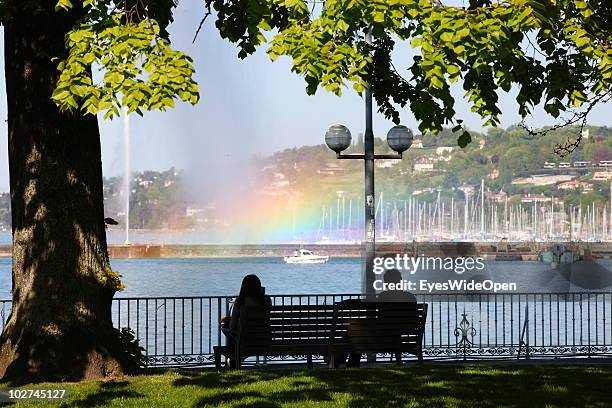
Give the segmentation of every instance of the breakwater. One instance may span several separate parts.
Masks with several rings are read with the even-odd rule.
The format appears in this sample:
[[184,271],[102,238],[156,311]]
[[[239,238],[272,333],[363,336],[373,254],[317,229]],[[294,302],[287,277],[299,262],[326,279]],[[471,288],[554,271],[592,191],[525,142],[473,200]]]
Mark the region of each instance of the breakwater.
[[[537,260],[540,254],[545,251],[549,251],[555,243],[544,243],[506,242],[502,241],[498,243],[486,242],[383,242],[377,244],[377,255],[407,254],[411,256],[455,257],[462,256],[480,256],[488,260],[506,260],[510,261],[531,260]],[[109,254],[111,258],[121,259],[138,258],[179,258],[202,257],[281,257],[290,255],[299,248],[299,244],[246,244],[242,245],[232,244],[131,244],[129,245],[109,245]],[[364,247],[360,244],[307,244],[306,248],[314,251],[315,253],[332,257],[362,257]],[[597,258],[612,258],[612,242],[596,243],[581,242],[579,243],[563,243],[566,247],[578,253],[588,253]],[[11,244],[0,245],[0,257],[11,257]]]

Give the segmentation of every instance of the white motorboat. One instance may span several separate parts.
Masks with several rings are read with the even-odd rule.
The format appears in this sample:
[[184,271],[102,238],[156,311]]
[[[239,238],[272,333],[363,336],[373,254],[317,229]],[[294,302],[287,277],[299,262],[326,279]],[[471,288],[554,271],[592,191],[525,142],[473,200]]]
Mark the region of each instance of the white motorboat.
[[300,249],[295,251],[293,256],[284,257],[284,262],[292,264],[318,264],[325,263],[329,260],[329,256],[317,255],[312,252],[312,251],[304,249]]

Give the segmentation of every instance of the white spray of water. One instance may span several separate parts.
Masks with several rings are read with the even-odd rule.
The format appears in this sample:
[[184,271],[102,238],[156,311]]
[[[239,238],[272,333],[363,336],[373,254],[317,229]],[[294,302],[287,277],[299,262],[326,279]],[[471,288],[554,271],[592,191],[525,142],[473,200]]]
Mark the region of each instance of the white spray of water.
[[130,162],[130,122],[127,107],[124,107],[123,112],[124,125],[123,129],[124,143],[124,175],[123,179],[125,204],[125,244],[129,244],[129,230],[130,194],[131,191],[130,186],[131,173]]

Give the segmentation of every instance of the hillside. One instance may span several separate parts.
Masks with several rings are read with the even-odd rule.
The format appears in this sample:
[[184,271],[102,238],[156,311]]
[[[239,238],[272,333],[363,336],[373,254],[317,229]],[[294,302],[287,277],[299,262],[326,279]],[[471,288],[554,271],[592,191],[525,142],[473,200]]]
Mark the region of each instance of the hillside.
[[[560,158],[554,152],[555,145],[577,137],[578,127],[573,127],[555,131],[538,138],[531,138],[523,128],[492,129],[485,135],[474,133],[474,142],[463,150],[456,146],[456,135],[449,131],[445,131],[438,135],[426,135],[415,142],[402,161],[377,161],[376,188],[378,192],[384,192],[385,199],[405,199],[410,195],[420,195],[424,201],[435,199],[439,190],[443,196],[462,198],[464,193],[458,187],[479,186],[483,178],[487,189],[493,192],[504,192],[512,196],[527,194],[543,194],[561,197],[568,202],[604,202],[609,195],[609,180],[593,180],[593,175],[606,168],[577,171],[573,168],[558,168],[559,164],[587,161],[597,164],[601,161],[612,160],[612,128],[587,126],[582,144],[568,157]],[[260,159],[260,167],[265,176],[270,190],[289,194],[313,192],[333,203],[337,191],[343,191],[346,196],[361,201],[363,180],[363,165],[361,161],[336,160],[334,154],[324,145],[287,149],[269,157]],[[377,152],[387,152],[386,143],[380,139],[376,139]],[[357,140],[347,152],[357,152],[362,150],[361,141]],[[547,162],[556,166],[554,170],[544,169]],[[562,183],[573,179],[574,186]],[[612,173],[604,176],[612,180]],[[530,184],[533,174],[536,181]]]
[[[379,160],[376,165],[376,194],[383,193],[385,206],[416,196],[421,203],[434,201],[449,202],[453,197],[459,207],[465,192],[477,194],[483,179],[488,199],[499,202],[507,200],[512,203],[552,200],[567,205],[587,205],[606,206],[609,199],[612,168],[601,167],[601,163],[612,159],[612,128],[588,126],[582,143],[569,157],[561,158],[554,154],[554,145],[576,137],[579,129],[574,127],[558,130],[537,138],[530,137],[523,128],[492,129],[485,135],[473,132],[474,142],[463,150],[456,146],[456,135],[449,131],[419,137],[402,160]],[[204,203],[191,199],[185,173],[173,168],[163,172],[149,171],[133,174],[130,218],[132,228],[151,229],[207,228],[248,224],[257,219],[256,229],[265,224],[277,229],[302,228],[298,223],[308,223],[307,228],[317,228],[319,223],[339,225],[341,199],[348,219],[343,221],[350,224],[350,218],[361,219],[363,192],[363,162],[356,160],[337,160],[334,153],[323,144],[286,149],[265,157],[254,157],[256,186],[245,186],[245,199],[241,202],[218,202],[217,197],[210,197]],[[122,222],[124,218],[124,201],[120,176],[104,179],[105,214]],[[0,194],[0,229],[10,229],[9,194]],[[362,138],[358,136],[346,153],[360,152],[363,148]],[[380,153],[390,152],[384,140],[376,138],[376,150]]]

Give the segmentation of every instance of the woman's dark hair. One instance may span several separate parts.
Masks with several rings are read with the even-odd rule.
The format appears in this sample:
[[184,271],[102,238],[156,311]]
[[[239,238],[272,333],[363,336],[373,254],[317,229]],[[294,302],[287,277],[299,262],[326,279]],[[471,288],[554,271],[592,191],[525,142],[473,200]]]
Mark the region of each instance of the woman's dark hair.
[[397,269],[389,269],[384,275],[384,282],[387,283],[400,283],[402,279],[402,277],[401,272]]
[[260,279],[256,275],[252,274],[244,277],[242,282],[240,291],[239,296],[240,298],[251,297],[258,297],[263,295],[263,291]]

